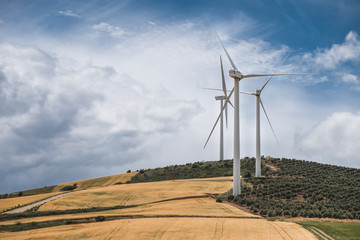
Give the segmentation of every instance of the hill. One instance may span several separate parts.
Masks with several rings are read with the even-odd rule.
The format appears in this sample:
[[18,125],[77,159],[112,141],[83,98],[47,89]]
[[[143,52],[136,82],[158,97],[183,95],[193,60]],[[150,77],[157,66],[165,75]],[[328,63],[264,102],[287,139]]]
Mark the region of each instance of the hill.
[[[247,208],[253,213],[269,217],[314,217],[321,218],[323,217],[341,219],[360,219],[360,170],[352,168],[342,167],[319,163],[292,159],[266,158],[262,159],[262,174],[263,178],[253,178],[255,162],[255,158],[246,158],[241,160],[242,190],[242,194],[234,198],[230,192],[223,195],[221,199],[231,201],[243,207]],[[232,160],[200,162],[179,165],[169,166],[162,168],[140,170],[139,174],[135,175],[130,182],[134,183],[139,182],[146,182],[179,179],[228,176],[232,176]]]
[[[294,159],[262,158],[262,178],[253,178],[255,162],[255,158],[245,158],[241,160],[242,192],[241,196],[233,197],[230,191],[218,196],[220,201],[230,201],[246,209],[252,213],[267,217],[299,217],[322,218],[351,219],[360,219],[360,169],[342,167]],[[49,187],[24,191],[23,196],[39,193],[44,193],[46,189],[53,193],[62,191],[63,187],[77,185],[76,190],[103,187],[121,183],[135,183],[171,180],[217,177],[232,176],[232,160],[198,162],[152,169],[141,169],[137,172],[122,174],[79,181]],[[13,197],[19,195],[14,193]]]
[[[232,160],[190,163],[153,169],[142,169],[136,172],[73,182],[50,187],[51,193],[43,193],[45,189],[34,189],[26,191],[22,197],[0,199],[0,208],[4,203],[29,202],[58,194],[75,187],[75,191],[68,191],[67,195],[36,208],[29,212],[0,215],[0,239],[28,239],[31,234],[31,239],[56,238],[66,238],[92,239],[128,236],[128,239],[169,237],[174,238],[184,237],[188,239],[219,238],[236,239],[240,236],[244,239],[268,239],[270,235],[272,239],[315,239],[315,235],[321,238],[327,234],[338,239],[359,239],[359,220],[349,220],[359,218],[359,170],[297,160],[269,158],[262,159],[263,178],[253,178],[255,158],[246,158],[241,160],[242,194],[233,198],[231,191]],[[301,225],[283,221],[297,221]],[[238,231],[233,236],[235,227]],[[340,219],[334,223],[334,218]],[[105,223],[101,221],[112,221]]]

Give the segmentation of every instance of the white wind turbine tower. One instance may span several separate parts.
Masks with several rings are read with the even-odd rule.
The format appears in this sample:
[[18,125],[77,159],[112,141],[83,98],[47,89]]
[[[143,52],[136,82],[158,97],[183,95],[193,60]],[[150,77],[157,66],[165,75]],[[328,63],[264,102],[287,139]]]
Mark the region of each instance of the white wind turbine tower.
[[[262,108],[267,119],[271,129],[276,141],[277,141],[278,144],[278,141],[269,118],[266,111],[261,99],[261,94],[266,85],[267,85],[272,78],[272,76],[270,76],[268,80],[265,82],[263,86],[254,93],[248,92],[241,92],[239,93],[246,94],[256,96],[256,154],[255,173],[255,177],[261,177],[261,155],[260,128],[260,104]],[[290,52],[288,55],[283,61],[277,68],[274,73],[276,73],[279,68],[283,64],[290,54]]]
[[240,170],[240,127],[239,122],[240,124],[239,113],[239,84],[241,79],[248,78],[261,77],[270,76],[293,75],[298,75],[296,74],[250,74],[244,75],[238,70],[222,42],[216,31],[214,29],[214,33],[215,33],[223,49],[227,56],[232,68],[229,72],[230,77],[234,78],[234,86],[227,98],[227,99],[215,123],[205,144],[204,148],[205,148],[222,114],[222,113],[226,106],[232,94],[235,92],[234,97],[234,142],[233,163],[233,195],[238,195],[241,193]]

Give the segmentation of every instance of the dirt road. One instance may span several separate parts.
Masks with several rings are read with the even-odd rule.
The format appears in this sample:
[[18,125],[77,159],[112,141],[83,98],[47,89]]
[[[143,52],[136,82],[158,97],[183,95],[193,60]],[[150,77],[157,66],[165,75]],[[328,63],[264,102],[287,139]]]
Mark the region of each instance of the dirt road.
[[39,206],[48,202],[51,201],[58,199],[64,196],[72,193],[73,192],[69,192],[61,194],[60,194],[34,203],[21,207],[8,211],[1,213],[4,214],[8,214],[21,213],[31,209],[32,208]]

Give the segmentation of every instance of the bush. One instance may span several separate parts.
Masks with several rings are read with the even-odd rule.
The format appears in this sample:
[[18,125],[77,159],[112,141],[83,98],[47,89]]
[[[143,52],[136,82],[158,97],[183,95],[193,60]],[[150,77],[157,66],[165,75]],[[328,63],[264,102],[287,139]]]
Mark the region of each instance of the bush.
[[103,216],[97,216],[95,219],[96,222],[104,221],[105,219],[105,217]]
[[235,197],[233,195],[229,195],[228,197],[228,201],[233,201]]
[[222,203],[223,202],[222,199],[218,198],[217,197],[216,202]]
[[75,183],[76,184],[66,186],[62,188],[61,187],[61,191],[69,191],[73,190],[77,188],[77,184]]

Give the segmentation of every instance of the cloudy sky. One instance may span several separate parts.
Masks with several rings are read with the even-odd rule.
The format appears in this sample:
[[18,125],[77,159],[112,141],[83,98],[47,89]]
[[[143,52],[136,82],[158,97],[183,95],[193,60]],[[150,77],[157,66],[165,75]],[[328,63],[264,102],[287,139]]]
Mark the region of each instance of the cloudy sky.
[[[263,91],[262,98],[279,141],[275,141],[265,117],[261,114],[262,155],[302,159],[350,167],[360,168],[360,45],[360,2],[356,0],[250,1],[167,1],[163,0],[83,1],[54,1],[0,0],[0,193],[10,192],[82,179],[122,173],[129,169],[133,170],[199,161],[218,160],[219,151],[219,128],[214,134],[205,150],[203,146],[219,112],[219,103],[213,98],[221,92],[205,91],[202,87],[221,88],[219,56],[223,55],[227,88],[232,89],[233,81],[227,74],[230,65],[204,15],[206,14],[219,33],[238,68],[243,73],[272,73],[288,54],[290,55],[278,73],[305,72],[316,74],[296,77],[274,77]],[[255,97],[241,95],[241,157],[255,156]],[[225,158],[232,158],[233,109],[229,108],[229,127],[225,131]],[[262,86],[266,78],[241,80],[240,88],[244,91],[254,91]]]

